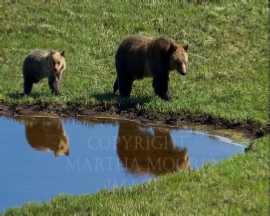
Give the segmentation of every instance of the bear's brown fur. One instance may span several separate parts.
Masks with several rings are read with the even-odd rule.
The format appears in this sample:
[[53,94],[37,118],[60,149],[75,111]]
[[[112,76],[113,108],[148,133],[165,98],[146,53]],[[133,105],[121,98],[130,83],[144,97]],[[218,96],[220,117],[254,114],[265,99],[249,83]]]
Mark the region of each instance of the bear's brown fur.
[[134,35],[136,36],[130,36],[124,39],[119,46],[115,56],[115,63],[117,74],[117,78],[114,84],[114,93],[119,89],[120,95],[124,97],[130,97],[130,93],[132,88],[132,84],[134,80],[142,79],[146,77],[153,77],[153,82],[152,84],[156,95],[165,100],[171,100],[171,95],[168,87],[169,77],[169,71],[177,70],[182,75],[186,75],[186,65],[188,61],[188,57],[187,53],[188,49],[188,45],[181,45],[174,43],[171,39],[162,37],[155,39]]
[[190,170],[190,161],[187,149],[175,147],[173,140],[169,131],[154,128],[154,134],[148,131],[144,128],[137,125],[133,126],[128,122],[119,122],[119,129],[117,143],[117,152],[119,159],[126,170],[132,173],[141,175],[148,174],[152,174],[157,176],[164,175],[168,173],[175,172],[181,170]]
[[32,90],[33,84],[39,82],[41,79],[48,78],[48,83],[51,90],[52,94],[59,95],[61,94],[59,88],[59,86],[62,74],[66,67],[65,55],[65,51],[58,52],[56,51],[51,51],[35,50],[29,53],[24,61],[23,65],[24,91],[25,94],[29,94]]

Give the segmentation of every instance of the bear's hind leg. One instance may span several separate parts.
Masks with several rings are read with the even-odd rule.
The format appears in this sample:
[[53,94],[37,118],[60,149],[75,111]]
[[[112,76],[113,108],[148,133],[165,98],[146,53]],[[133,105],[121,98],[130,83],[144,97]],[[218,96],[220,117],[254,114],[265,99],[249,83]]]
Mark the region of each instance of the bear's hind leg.
[[153,79],[152,86],[154,89],[155,94],[158,95],[158,93],[156,85],[156,81],[157,80]]
[[115,94],[118,90],[118,84],[117,77],[113,87],[114,91]]
[[133,82],[134,80],[129,76],[125,76],[127,77],[121,77],[123,78],[118,77],[118,84],[120,95],[123,97],[128,97],[129,99],[131,91]]
[[33,86],[33,82],[29,80],[25,79],[24,80],[24,93],[28,95],[28,93],[29,95],[31,91]]

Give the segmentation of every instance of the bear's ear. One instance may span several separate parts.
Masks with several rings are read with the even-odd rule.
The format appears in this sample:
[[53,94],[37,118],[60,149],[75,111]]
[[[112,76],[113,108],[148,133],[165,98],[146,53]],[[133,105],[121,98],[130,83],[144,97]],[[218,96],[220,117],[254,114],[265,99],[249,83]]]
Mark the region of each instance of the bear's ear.
[[55,53],[54,49],[53,51],[52,49],[50,52],[50,55],[54,55]]
[[60,53],[61,56],[65,57],[65,50],[62,50]]
[[172,53],[177,50],[177,44],[176,46],[173,42],[170,46],[169,51],[169,53]]
[[189,45],[185,44],[187,45],[183,45],[184,50],[187,52],[188,52]]

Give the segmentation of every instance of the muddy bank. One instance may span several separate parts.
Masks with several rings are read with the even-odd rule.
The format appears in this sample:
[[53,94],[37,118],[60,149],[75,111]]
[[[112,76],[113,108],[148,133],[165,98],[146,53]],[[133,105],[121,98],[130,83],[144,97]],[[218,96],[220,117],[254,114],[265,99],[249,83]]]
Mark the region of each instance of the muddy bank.
[[66,103],[68,104],[52,103],[53,104],[39,102],[29,105],[11,104],[0,102],[0,115],[6,116],[27,115],[27,116],[34,115],[56,115],[66,117],[88,116],[91,117],[102,117],[128,119],[145,124],[154,125],[162,125],[179,127],[183,126],[202,125],[213,127],[213,129],[233,129],[245,134],[248,137],[253,139],[258,138],[270,133],[270,125],[264,126],[259,122],[249,120],[240,122],[224,119],[205,114],[194,115],[178,113],[156,113],[139,110],[133,106],[122,106],[102,103],[95,105],[88,105],[84,106]]

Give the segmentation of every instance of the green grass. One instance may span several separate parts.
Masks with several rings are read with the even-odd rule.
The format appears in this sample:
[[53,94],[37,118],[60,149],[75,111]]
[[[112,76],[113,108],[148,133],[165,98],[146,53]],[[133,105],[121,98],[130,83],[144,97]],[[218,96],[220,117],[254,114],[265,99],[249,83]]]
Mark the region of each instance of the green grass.
[[65,194],[55,197],[49,202],[44,202],[40,204],[33,203],[29,203],[21,207],[16,207],[5,212],[6,215],[87,215],[91,214],[98,215],[158,215],[261,215],[268,215],[268,201],[269,171],[268,167],[269,157],[269,151],[268,146],[269,140],[269,136],[256,140],[254,151],[244,154],[235,156],[214,165],[205,165],[202,169],[195,171],[178,173],[159,178],[157,180],[130,188],[116,188],[111,191],[103,190],[96,194],[88,195],[72,196]]
[[[143,3],[138,1],[52,1],[37,1],[31,0],[13,1],[1,0],[0,8],[0,101],[15,104],[32,104],[37,102],[62,103],[64,107],[69,103],[73,103],[83,108],[86,105],[93,105],[102,101],[113,104],[122,104],[133,103],[137,108],[150,112],[174,112],[195,115],[203,113],[239,122],[248,120],[257,121],[264,125],[268,123],[269,78],[268,73],[268,4],[266,0],[248,0],[236,1],[230,0],[210,1],[188,0],[179,2],[175,1],[148,1]],[[90,212],[101,215],[114,214],[181,214],[268,215],[268,160],[269,154],[268,147],[269,135],[255,142],[255,151],[226,160],[214,165],[207,165],[200,170],[187,173],[177,173],[130,189],[126,188],[116,189],[110,192],[104,190],[97,194],[77,196],[62,195],[54,198],[48,203],[30,204],[7,211],[7,215],[64,214],[86,214]],[[111,94],[116,74],[114,66],[114,54],[118,45],[125,36],[131,34],[140,34],[148,36],[168,36],[180,43],[190,44],[188,73],[184,78],[175,72],[171,74],[170,86],[174,100],[170,103],[161,100],[154,95],[150,79],[134,82],[131,100],[122,99],[117,95]],[[25,55],[35,48],[46,49],[66,50],[67,60],[67,68],[64,74],[61,87],[63,96],[59,97],[51,96],[46,79],[34,86],[32,95],[28,97],[22,96],[23,83],[21,68]]]
[[[256,120],[265,124],[268,120],[268,36],[267,1],[209,1],[209,3],[199,4],[200,1],[183,1],[179,3],[172,1],[150,1],[146,3],[141,3],[137,1],[86,1],[74,4],[77,1],[62,1],[58,4],[38,1],[21,1],[15,4],[5,0],[0,2],[0,72],[0,99],[6,102],[18,104],[23,103],[30,104],[39,101],[48,102],[75,103],[82,106],[94,104],[101,100],[114,104],[136,103],[138,108],[152,112],[176,112],[194,114],[206,113],[215,116],[239,121]],[[183,77],[175,72],[171,74],[170,85],[174,101],[170,103],[161,100],[154,95],[150,79],[134,82],[131,100],[123,100],[117,95],[110,94],[116,75],[114,64],[114,54],[118,45],[125,36],[130,34],[142,34],[148,36],[166,36],[170,37],[179,43],[186,43],[190,44],[188,71],[187,76]],[[67,68],[63,77],[61,89],[64,96],[58,97],[51,96],[46,80],[34,86],[31,97],[22,97],[23,85],[21,67],[26,54],[35,48],[46,49],[66,50],[67,56]]]

